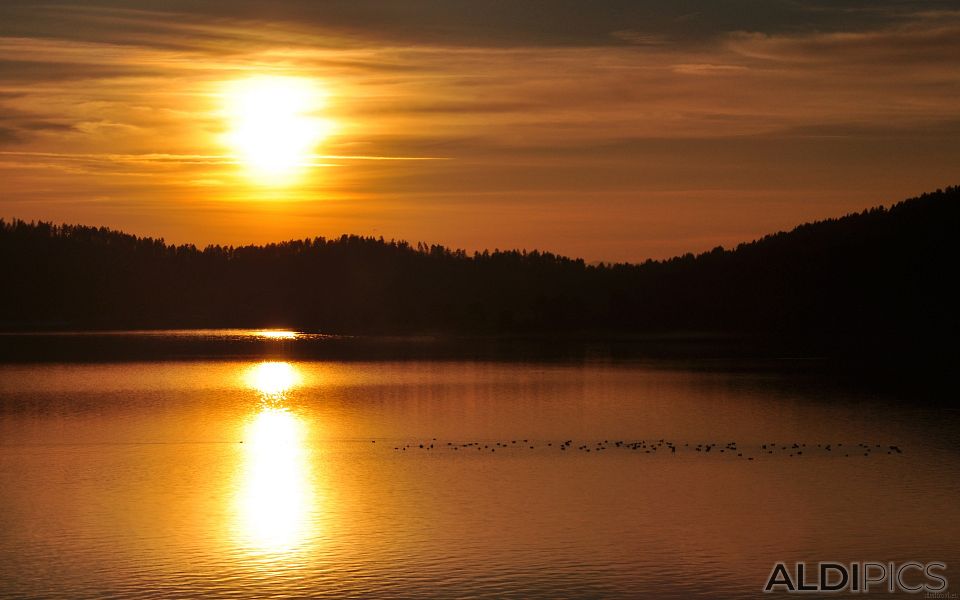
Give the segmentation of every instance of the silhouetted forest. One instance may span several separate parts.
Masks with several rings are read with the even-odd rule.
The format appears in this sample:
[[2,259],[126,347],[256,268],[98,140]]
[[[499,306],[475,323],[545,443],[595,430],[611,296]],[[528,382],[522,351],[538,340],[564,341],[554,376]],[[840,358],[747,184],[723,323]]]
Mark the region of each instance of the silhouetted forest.
[[953,187],[896,204],[798,227],[732,248],[638,264],[591,264],[545,252],[499,251],[469,254],[461,250],[348,235],[242,247],[175,245],[102,228],[0,220],[0,258],[4,283],[0,303],[0,329],[188,328],[281,326],[333,333],[579,334],[616,335],[677,333],[762,334],[881,339],[919,339],[956,334],[958,319],[953,282],[957,267],[960,188]]

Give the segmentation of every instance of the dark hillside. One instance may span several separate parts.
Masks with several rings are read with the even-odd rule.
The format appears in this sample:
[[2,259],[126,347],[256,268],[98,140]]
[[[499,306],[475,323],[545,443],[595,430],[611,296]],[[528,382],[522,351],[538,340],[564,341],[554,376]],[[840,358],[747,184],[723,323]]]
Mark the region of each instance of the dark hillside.
[[956,235],[960,213],[960,188],[953,187],[886,207],[802,226],[733,248],[639,264],[592,265],[550,253],[518,251],[476,253],[355,236],[298,240],[263,246],[197,248],[171,245],[102,228],[0,220],[0,262],[5,280],[0,301],[0,327],[7,329],[61,329],[283,326],[338,333],[573,334],[652,334],[682,332],[811,336],[827,339],[925,339],[956,334],[958,321],[953,287],[958,255]]

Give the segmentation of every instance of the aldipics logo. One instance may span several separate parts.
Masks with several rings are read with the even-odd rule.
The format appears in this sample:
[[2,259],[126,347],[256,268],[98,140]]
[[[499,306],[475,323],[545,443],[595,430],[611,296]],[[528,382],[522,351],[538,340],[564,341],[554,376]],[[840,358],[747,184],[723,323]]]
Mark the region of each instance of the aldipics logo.
[[857,593],[883,592],[892,593],[926,593],[930,597],[948,597],[943,594],[947,589],[948,581],[943,573],[948,566],[942,562],[927,562],[909,561],[904,563],[856,562],[847,564],[835,562],[819,562],[816,569],[809,569],[805,562],[796,563],[792,571],[782,562],[776,563],[763,588],[763,592],[814,593],[847,591]]

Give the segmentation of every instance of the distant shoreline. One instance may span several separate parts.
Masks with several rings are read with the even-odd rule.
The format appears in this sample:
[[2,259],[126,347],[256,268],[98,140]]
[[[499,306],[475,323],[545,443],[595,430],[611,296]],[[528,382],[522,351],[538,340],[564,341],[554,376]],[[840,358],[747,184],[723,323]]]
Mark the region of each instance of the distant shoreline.
[[49,362],[74,362],[249,359],[266,360],[491,360],[496,361],[687,360],[740,363],[777,361],[834,363],[873,368],[877,365],[934,368],[946,359],[930,354],[909,350],[902,340],[868,341],[859,338],[835,339],[722,333],[620,334],[593,333],[464,335],[456,334],[385,335],[337,335],[299,332],[292,338],[265,337],[259,329],[142,330],[138,331],[97,330],[75,331],[0,331],[0,363]]

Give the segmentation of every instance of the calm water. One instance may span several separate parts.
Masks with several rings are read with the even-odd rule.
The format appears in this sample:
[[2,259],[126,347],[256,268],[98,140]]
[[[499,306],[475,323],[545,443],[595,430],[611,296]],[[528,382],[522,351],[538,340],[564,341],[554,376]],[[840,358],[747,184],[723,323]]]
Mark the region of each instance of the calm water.
[[84,598],[89,597],[479,597],[483,598],[678,597],[757,597],[775,561],[940,560],[948,564],[947,576],[960,586],[960,461],[957,414],[919,393],[900,397],[764,370],[714,371],[703,365],[636,361],[496,362],[468,361],[287,361],[263,360],[0,364],[0,597]]

